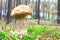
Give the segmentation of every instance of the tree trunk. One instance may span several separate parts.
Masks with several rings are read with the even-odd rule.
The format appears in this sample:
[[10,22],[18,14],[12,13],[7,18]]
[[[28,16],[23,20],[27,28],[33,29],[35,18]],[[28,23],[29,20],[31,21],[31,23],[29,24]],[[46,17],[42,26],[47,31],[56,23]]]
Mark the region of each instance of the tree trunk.
[[8,7],[7,18],[7,23],[8,25],[10,21],[10,17],[11,9],[12,5],[11,7],[12,3],[12,0],[8,0]]
[[29,0],[26,0],[26,4],[27,6],[27,1]]
[[0,21],[1,19],[1,8],[0,10]]
[[48,10],[48,21],[50,18],[50,14]]
[[21,0],[18,0],[18,4],[20,5],[21,4]]
[[1,21],[1,17],[2,9],[2,0],[1,1],[1,6],[0,15],[0,19]]
[[44,17],[44,10],[43,12],[43,19]]
[[36,13],[35,18],[38,19],[38,24],[40,24],[40,13],[39,15],[40,11],[40,0],[36,0],[36,4],[35,7]]
[[53,14],[55,13],[52,13],[52,20],[53,18]]
[[57,23],[60,24],[60,0],[58,0],[58,11],[57,16],[58,14]]
[[17,0],[16,2],[16,6],[20,5],[21,4],[21,0]]

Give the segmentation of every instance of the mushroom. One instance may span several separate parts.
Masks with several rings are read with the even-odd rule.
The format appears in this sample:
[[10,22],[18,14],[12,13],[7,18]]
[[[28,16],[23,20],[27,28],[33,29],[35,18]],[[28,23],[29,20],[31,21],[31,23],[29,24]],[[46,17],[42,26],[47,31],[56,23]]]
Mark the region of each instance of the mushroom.
[[[25,17],[28,15],[32,15],[32,9],[29,7],[25,5],[20,5],[16,7],[11,11],[11,12],[10,16],[13,17],[18,21],[19,27],[16,28],[18,28],[20,32],[18,32],[22,34],[24,33],[24,30],[27,31],[25,30],[26,28],[26,22]],[[23,32],[23,33],[22,33],[22,32]]]

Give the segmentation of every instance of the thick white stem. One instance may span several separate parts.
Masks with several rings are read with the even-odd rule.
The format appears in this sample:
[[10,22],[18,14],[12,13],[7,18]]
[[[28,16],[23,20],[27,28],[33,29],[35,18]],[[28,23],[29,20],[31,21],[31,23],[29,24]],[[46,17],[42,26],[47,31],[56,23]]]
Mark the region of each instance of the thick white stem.
[[16,29],[19,34],[23,34],[27,33],[26,26],[26,20],[24,19],[20,19],[16,21]]

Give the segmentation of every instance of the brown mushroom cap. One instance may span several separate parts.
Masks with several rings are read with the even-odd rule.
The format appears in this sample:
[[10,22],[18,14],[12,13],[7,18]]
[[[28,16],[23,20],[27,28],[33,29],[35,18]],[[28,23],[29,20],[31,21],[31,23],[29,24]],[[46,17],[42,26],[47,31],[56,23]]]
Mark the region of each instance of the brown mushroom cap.
[[17,16],[26,15],[31,15],[32,13],[32,9],[29,7],[25,5],[20,5],[16,7],[11,11],[11,12],[10,16],[14,16],[19,15]]

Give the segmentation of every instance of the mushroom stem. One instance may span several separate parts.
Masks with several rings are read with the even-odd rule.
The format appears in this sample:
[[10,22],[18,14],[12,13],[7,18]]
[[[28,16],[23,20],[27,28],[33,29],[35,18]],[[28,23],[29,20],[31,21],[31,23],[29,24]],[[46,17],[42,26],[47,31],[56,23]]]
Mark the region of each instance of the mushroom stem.
[[16,24],[16,28],[19,33],[19,34],[23,34],[27,33],[26,27],[26,23],[25,16],[24,18],[18,19],[17,18]]

